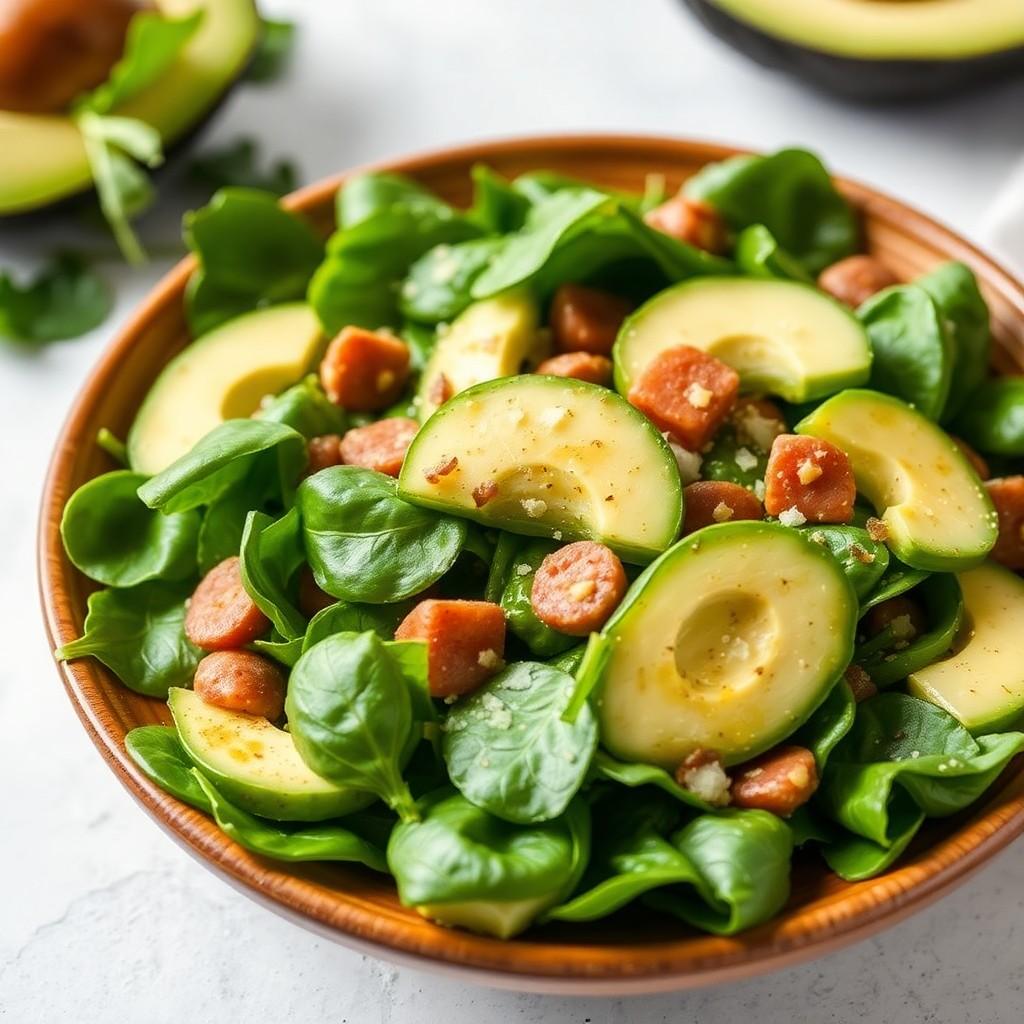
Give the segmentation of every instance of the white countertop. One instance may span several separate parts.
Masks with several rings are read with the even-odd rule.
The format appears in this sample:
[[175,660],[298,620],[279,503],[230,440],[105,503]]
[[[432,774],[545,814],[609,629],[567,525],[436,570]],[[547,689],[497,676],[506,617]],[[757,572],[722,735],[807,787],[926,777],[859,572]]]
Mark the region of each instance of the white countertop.
[[[1024,847],[1018,842],[954,895],[876,939],[798,969],[719,989],[631,1000],[565,999],[490,991],[362,957],[283,921],[229,888],[181,851],[131,800],[87,740],[52,668],[37,607],[34,560],[35,516],[47,454],[72,396],[118,324],[168,264],[166,259],[139,271],[107,266],[118,293],[117,316],[91,336],[29,353],[0,345],[0,463],[2,471],[0,605],[4,654],[0,667],[0,763],[5,808],[0,833],[0,1019],[16,1024],[159,1024],[233,1021],[348,1024],[499,1021],[640,1024],[697,1019],[704,1024],[819,1022],[992,1024],[1021,1019]],[[297,155],[305,181],[360,162],[474,138],[538,132],[601,130],[687,135],[767,148],[798,142],[819,150],[834,168],[885,188],[976,238],[986,206],[1024,148],[1024,82],[938,106],[872,111],[836,104],[757,68],[705,35],[672,0],[437,0],[433,3],[266,1],[266,10],[303,19],[299,50],[288,80],[268,88],[240,87],[200,144],[248,133],[262,139],[267,155]],[[67,225],[0,225],[0,267],[27,268],[58,245],[107,246]],[[168,209],[147,219],[143,233],[152,243],[172,239],[185,198],[164,178]]]

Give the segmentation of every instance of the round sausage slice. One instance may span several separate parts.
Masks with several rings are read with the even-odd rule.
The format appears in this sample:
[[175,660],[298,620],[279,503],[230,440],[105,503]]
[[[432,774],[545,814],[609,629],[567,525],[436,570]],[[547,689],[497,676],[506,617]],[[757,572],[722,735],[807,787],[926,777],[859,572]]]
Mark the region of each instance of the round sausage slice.
[[531,591],[531,606],[538,618],[552,628],[569,635],[583,636],[601,628],[621,601],[627,589],[628,583],[621,561],[606,545],[590,541],[570,543],[545,557],[535,574]]
[[350,326],[343,329],[328,347],[320,368],[320,378],[325,391],[331,401],[350,411],[370,412],[383,410],[397,401],[403,390],[409,375],[410,353],[407,345],[398,338]]
[[208,704],[229,710],[261,716],[274,722],[283,714],[286,684],[284,676],[277,666],[268,659],[248,651],[232,650],[212,653],[201,660],[196,671],[192,688]]
[[305,475],[312,475],[324,469],[339,465],[343,461],[340,450],[341,436],[337,434],[330,434],[311,437],[307,443],[308,461]]
[[645,214],[644,219],[649,226],[681,241],[714,253],[723,253],[728,249],[729,234],[726,224],[716,210],[706,202],[678,194]]
[[341,440],[339,449],[341,458],[345,464],[369,469],[394,477],[398,476],[407,451],[419,427],[415,420],[396,416],[349,430]]
[[217,565],[207,573],[192,595],[184,623],[185,634],[192,643],[204,650],[215,651],[239,648],[256,639],[268,630],[270,623],[245,590],[242,581],[239,557],[232,556]]
[[999,528],[997,541],[991,555],[994,560],[1014,570],[1024,570],[1024,476],[1016,475],[989,480],[984,484],[997,510]]
[[612,361],[604,356],[582,351],[565,353],[550,358],[540,363],[536,368],[536,373],[576,379],[599,385],[608,386],[612,380],[613,366]]
[[845,258],[825,268],[817,279],[819,287],[834,298],[851,307],[856,308],[873,295],[882,290],[898,283],[898,279],[888,268],[874,257],[861,254]]
[[685,517],[683,534],[689,534],[712,524],[741,520],[761,520],[765,514],[762,505],[754,494],[741,485],[726,481],[697,481],[686,486],[684,490]]
[[806,522],[821,523],[849,523],[853,517],[856,494],[856,484],[849,460],[845,452],[829,442],[812,436],[783,434],[776,438],[771,449],[765,477],[765,508],[769,515],[777,516],[784,525],[799,526]]
[[611,351],[622,323],[631,310],[630,302],[613,294],[576,284],[564,284],[558,288],[553,298],[549,317],[556,350],[566,353],[581,351],[608,356]]

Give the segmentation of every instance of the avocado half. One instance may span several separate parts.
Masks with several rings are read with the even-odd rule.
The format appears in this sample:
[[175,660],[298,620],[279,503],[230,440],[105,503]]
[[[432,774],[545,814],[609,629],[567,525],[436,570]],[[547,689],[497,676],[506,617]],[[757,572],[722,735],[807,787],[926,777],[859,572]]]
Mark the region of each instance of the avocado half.
[[[166,151],[193,133],[220,102],[246,66],[259,35],[260,23],[254,0],[155,0],[156,7],[169,18],[185,17],[197,9],[204,11],[201,23],[172,66],[157,82],[111,113],[118,116],[137,118],[159,130]],[[92,175],[81,136],[70,116],[33,114],[0,110],[0,217],[37,210],[92,188]]]
[[682,0],[714,35],[762,65],[794,74],[823,89],[854,100],[874,102],[923,99],[960,92],[1007,76],[1024,74],[1024,5],[1018,0],[854,0]]

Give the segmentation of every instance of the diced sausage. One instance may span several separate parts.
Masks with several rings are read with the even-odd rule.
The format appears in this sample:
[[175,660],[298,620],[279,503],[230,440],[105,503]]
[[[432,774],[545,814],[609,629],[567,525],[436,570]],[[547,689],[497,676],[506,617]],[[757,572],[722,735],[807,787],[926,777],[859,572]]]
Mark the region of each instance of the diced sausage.
[[322,470],[341,464],[343,460],[340,449],[341,436],[337,434],[330,434],[313,437],[309,440],[307,445],[308,459],[306,475],[312,475]]
[[395,633],[396,640],[421,640],[427,643],[428,671],[430,692],[435,698],[466,694],[477,688],[503,666],[505,635],[505,617],[500,606],[492,602],[464,600],[429,599],[420,601],[399,625]]
[[879,291],[898,283],[898,279],[887,267],[874,257],[866,255],[854,255],[841,260],[824,269],[818,279],[818,286],[827,293],[841,302],[851,307],[856,308]]
[[805,522],[824,523],[849,523],[853,516],[856,486],[849,460],[844,452],[829,442],[810,436],[785,434],[777,437],[771,448],[765,478],[765,508],[769,515],[776,516],[786,525],[801,525]]
[[185,619],[184,630],[188,639],[203,650],[214,651],[240,648],[258,638],[269,629],[270,623],[245,590],[242,581],[239,557],[231,556],[212,568],[199,583],[190,600]]
[[761,520],[764,515],[762,504],[750,490],[736,483],[724,481],[697,481],[686,486],[684,490],[685,516],[683,534],[689,534],[712,524],[742,520]]
[[605,356],[582,351],[564,353],[545,360],[537,366],[536,373],[576,379],[599,385],[609,386],[612,378],[613,365],[611,360]]
[[369,412],[382,410],[391,405],[400,397],[409,376],[410,353],[405,343],[395,337],[350,326],[343,329],[329,345],[320,367],[320,376],[325,392],[332,401],[350,411]]
[[846,681],[850,688],[855,702],[859,703],[872,697],[878,693],[878,689],[871,677],[863,668],[851,663],[844,672]]
[[242,650],[226,650],[209,654],[201,660],[195,673],[193,687],[197,695],[208,704],[229,710],[261,716],[273,722],[283,714],[286,686],[283,674],[273,662],[255,653]]
[[728,248],[729,234],[726,224],[714,208],[705,202],[679,194],[646,213],[644,219],[649,226],[681,241],[713,253],[724,253]]
[[[575,284],[564,284],[558,288],[552,301],[549,318],[556,350],[560,352],[586,352],[606,356],[610,353],[622,322],[631,310],[630,303],[616,295]],[[559,374],[571,377],[575,374]]]
[[987,481],[985,485],[997,511],[999,526],[998,538],[991,555],[994,560],[1014,570],[1024,570],[1024,476],[1016,475]]
[[721,756],[715,751],[703,748],[698,748],[689,754],[677,768],[675,774],[675,779],[680,786],[706,802],[714,806],[724,806],[730,802],[730,780],[724,769]]
[[861,620],[868,636],[874,637],[891,627],[893,640],[897,646],[905,646],[928,629],[927,620],[922,606],[911,597],[906,595],[900,595],[881,602],[870,609]]
[[735,775],[731,790],[732,803],[737,807],[766,810],[781,817],[788,817],[811,797],[817,788],[819,780],[814,755],[809,749],[796,746],[780,746],[745,764]]
[[699,451],[709,442],[734,405],[739,390],[739,376],[733,369],[714,357],[690,346],[679,346],[662,351],[644,370],[629,391],[628,400],[647,415],[661,431],[672,434],[681,446],[691,451]]
[[307,618],[311,618],[320,611],[336,603],[338,599],[322,590],[317,583],[311,569],[307,564],[301,568],[299,575],[298,600],[299,608]]
[[623,566],[617,555],[604,545],[589,540],[569,544],[544,557],[534,576],[530,598],[533,611],[542,622],[554,629],[572,636],[584,636],[602,627],[625,595],[628,583]]
[[990,479],[990,469],[986,460],[974,448],[961,438],[951,435],[951,438],[961,453],[970,464],[982,481]]
[[347,431],[340,443],[340,453],[345,464],[373,470],[389,476],[397,477],[409,447],[420,426],[415,420],[402,417],[385,419]]
[[783,413],[772,401],[762,398],[743,396],[738,399],[729,418],[735,428],[737,443],[742,446],[750,446],[764,453],[769,452],[776,437],[788,431]]

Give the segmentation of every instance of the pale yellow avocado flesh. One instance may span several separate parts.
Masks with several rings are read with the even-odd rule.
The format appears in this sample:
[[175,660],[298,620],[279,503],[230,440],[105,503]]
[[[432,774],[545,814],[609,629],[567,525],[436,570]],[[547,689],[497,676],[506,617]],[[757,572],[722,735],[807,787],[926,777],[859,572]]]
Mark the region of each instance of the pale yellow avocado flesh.
[[870,501],[888,529],[888,545],[901,560],[914,568],[936,571],[958,571],[979,563],[995,544],[998,531],[997,514],[979,478],[951,439],[942,429],[898,399],[872,391],[850,390],[830,398],[796,426],[796,432],[828,440],[849,456],[858,491]]
[[616,387],[624,395],[651,362],[665,350],[686,345],[716,357],[738,372],[743,390],[773,393],[793,402],[801,402],[868,381],[872,354],[865,330],[849,312],[819,290],[797,282],[731,277],[706,277],[682,282],[654,296],[624,322],[614,347]]
[[461,927],[473,932],[489,935],[502,939],[508,939],[525,930],[554,901],[547,896],[528,899],[509,901],[467,901],[445,904],[420,905],[415,908],[422,916],[449,927]]
[[315,821],[336,817],[365,807],[375,799],[372,794],[339,787],[315,774],[302,760],[289,733],[262,718],[216,707],[207,703],[191,690],[171,688],[168,702],[181,742],[189,756],[214,783],[227,799],[249,812],[275,820]]
[[439,378],[443,375],[452,396],[483,382],[520,373],[525,365],[538,362],[546,354],[544,336],[538,332],[538,310],[533,298],[521,292],[509,292],[471,304],[464,310],[440,336],[423,372],[416,402],[420,420],[425,421],[438,407],[433,399]]
[[806,47],[845,56],[872,59],[927,59],[962,58],[996,52],[1024,44],[1024,5],[1018,0],[844,0],[712,0],[717,6],[767,33],[799,43]]
[[[479,385],[451,399],[422,426],[407,454],[399,480],[399,494],[408,501],[446,511],[514,532],[565,540],[594,539],[609,545],[627,560],[646,564],[672,544],[678,536],[682,511],[681,489],[677,465],[665,441],[648,421],[613,391],[580,381],[541,375],[521,375]],[[473,492],[491,482],[497,495],[479,507]],[[456,466],[443,476],[431,471],[455,458]]]
[[[156,0],[157,9],[168,18],[178,19],[202,8],[203,19],[175,62],[157,82],[114,111],[112,115],[137,118],[157,129],[166,147],[193,127],[240,73],[256,41],[260,23],[252,0]],[[69,116],[41,115],[0,110],[0,214],[21,212],[45,205],[91,187],[92,175],[80,133]]]
[[715,750],[727,765],[742,762],[783,740],[821,704],[852,656],[858,606],[855,595],[835,559],[800,532],[774,523],[741,522],[708,527],[682,540],[644,572],[603,632],[612,647],[593,698],[604,746],[619,759],[660,765],[671,772],[696,749]]
[[965,622],[951,655],[910,675],[908,679],[909,692],[946,710],[972,732],[979,734],[1006,729],[1014,725],[1024,711],[1024,580],[1006,568],[989,563],[958,575],[965,605]]
[[226,419],[248,417],[258,410],[261,400],[296,382],[311,369],[319,355],[324,341],[318,319],[310,307],[303,303],[290,303],[259,310],[233,319],[206,334],[185,349],[167,365],[149,391],[128,436],[128,456],[132,469],[152,476],[189,451],[200,438]]

